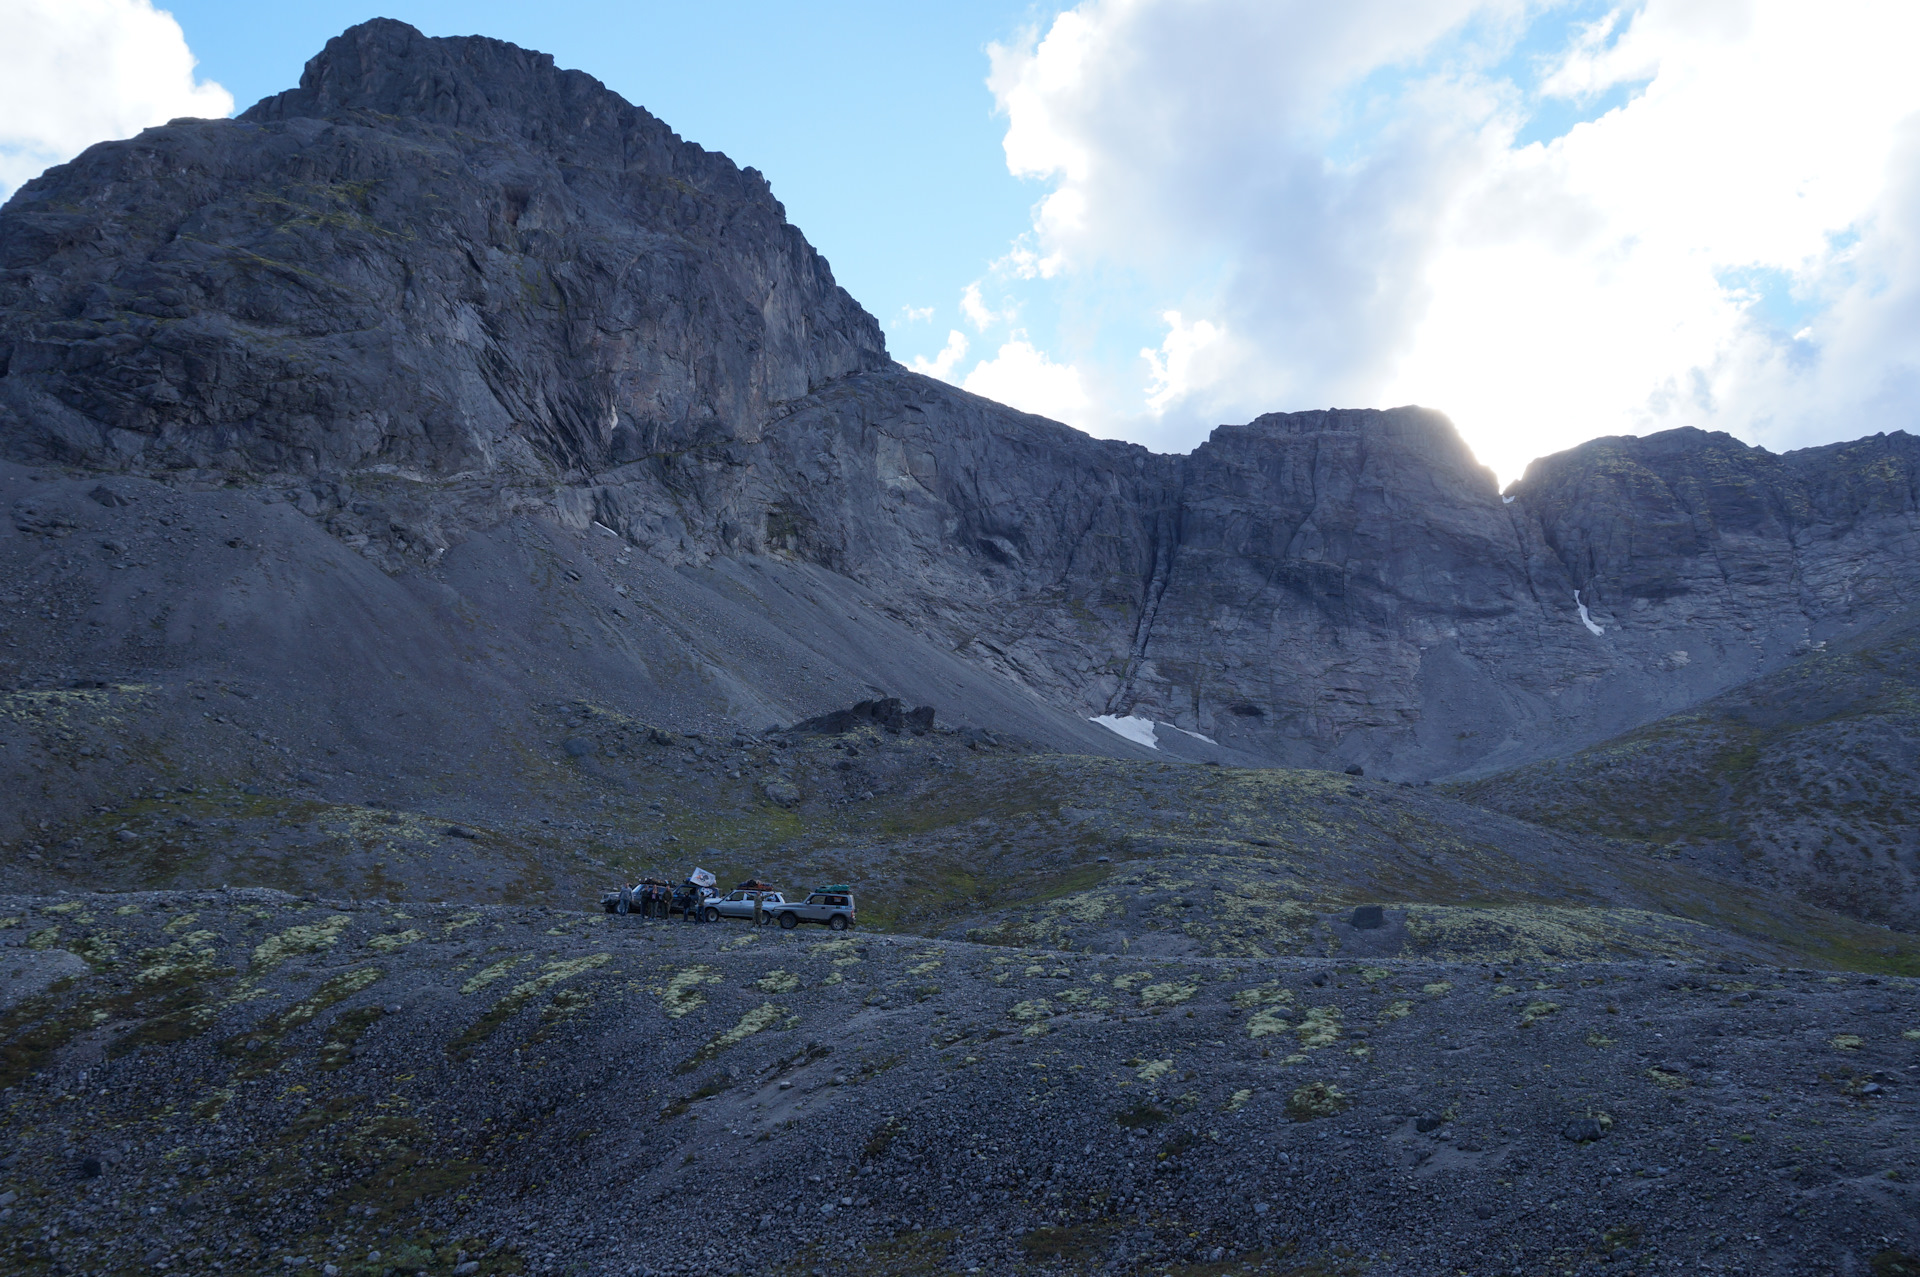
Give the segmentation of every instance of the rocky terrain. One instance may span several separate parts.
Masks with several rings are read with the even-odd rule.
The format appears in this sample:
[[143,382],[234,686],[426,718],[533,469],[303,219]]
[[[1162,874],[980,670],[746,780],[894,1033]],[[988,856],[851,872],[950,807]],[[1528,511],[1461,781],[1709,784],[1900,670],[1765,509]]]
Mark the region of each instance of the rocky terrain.
[[[332,40],[293,89],[229,121],[178,120],[49,170],[0,208],[0,1223],[5,1271],[56,1273],[1247,1273],[1920,1272],[1911,1088],[1920,1069],[1913,712],[1920,442],[1902,432],[1778,456],[1697,430],[1596,441],[1540,461],[1504,493],[1432,410],[1272,413],[1172,457],[1089,436],[904,371],[758,177],[539,53],[375,20]],[[605,889],[699,865],[732,880],[856,883],[861,927],[849,934],[655,922],[600,912]]]
[[1597,747],[1458,787],[1460,796],[1545,826],[1645,844],[1713,866],[1722,874],[1791,891],[1806,899],[1909,933],[1920,930],[1920,794],[1915,791],[1920,772],[1920,632],[1906,619],[1808,654],[1785,669]]
[[1557,1273],[1571,1271],[1892,1274],[1913,1266],[1920,1020],[1908,983],[1723,962],[1548,962],[1134,957],[722,924],[697,926],[534,907],[363,906],[255,891],[10,897],[0,904],[7,1051],[3,1242],[9,1272],[553,1273],[754,1272]]

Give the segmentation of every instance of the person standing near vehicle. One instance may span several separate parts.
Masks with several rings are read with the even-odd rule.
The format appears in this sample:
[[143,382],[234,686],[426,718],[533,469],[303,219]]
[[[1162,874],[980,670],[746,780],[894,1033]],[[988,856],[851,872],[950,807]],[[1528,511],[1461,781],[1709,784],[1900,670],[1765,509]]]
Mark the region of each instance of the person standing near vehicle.
[[763,901],[765,893],[760,891],[752,892],[753,904],[753,923],[756,927],[763,924]]

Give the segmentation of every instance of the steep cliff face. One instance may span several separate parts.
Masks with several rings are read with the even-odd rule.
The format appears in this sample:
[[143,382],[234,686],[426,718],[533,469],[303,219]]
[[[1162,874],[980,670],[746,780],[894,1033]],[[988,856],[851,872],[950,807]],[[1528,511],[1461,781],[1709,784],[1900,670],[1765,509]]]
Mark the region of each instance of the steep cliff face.
[[[669,616],[686,598],[660,589],[649,602],[672,640],[578,677],[690,715],[682,663],[715,688],[698,712],[754,720],[819,713],[823,688],[871,694],[879,652],[890,654],[886,687],[956,717],[990,703],[1033,736],[1089,748],[1089,715],[1130,714],[1160,722],[1163,749],[1243,760],[1346,766],[1408,779],[1487,770],[1600,741],[1777,667],[1810,644],[1856,632],[1907,607],[1920,571],[1920,440],[1899,434],[1780,456],[1695,430],[1595,442],[1539,462],[1504,498],[1441,415],[1418,408],[1276,414],[1220,430],[1188,456],[1160,456],[990,403],[890,363],[876,323],[842,291],[754,172],[678,139],[657,119],[546,57],[487,39],[436,40],[383,20],[348,30],[309,65],[301,85],[229,121],[183,121],[92,150],[24,187],[0,214],[0,448],[15,461],[147,476],[177,487],[233,481],[290,504],[391,575],[455,589],[478,615],[511,615],[520,606],[459,566],[527,519],[565,535],[616,536],[657,569],[726,593],[751,578],[754,616],[774,615],[797,590],[834,615],[842,581],[871,607],[839,638],[782,636],[762,661]],[[836,678],[792,679],[825,659]]]
[[535,479],[755,433],[775,406],[839,375],[887,363],[879,327],[836,284],[757,174],[687,142],[583,73],[555,70],[550,57],[482,38],[433,40],[384,19],[348,30],[308,65],[300,88],[263,101],[235,121],[181,121],[88,153],[22,188],[5,211],[0,335],[10,451],[93,466],[328,473],[379,465],[431,476],[508,471]]

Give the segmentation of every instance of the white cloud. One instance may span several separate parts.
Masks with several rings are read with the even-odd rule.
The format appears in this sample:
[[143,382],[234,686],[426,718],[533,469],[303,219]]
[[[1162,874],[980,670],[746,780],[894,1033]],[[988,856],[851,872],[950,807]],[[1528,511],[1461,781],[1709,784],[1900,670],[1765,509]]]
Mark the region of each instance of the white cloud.
[[950,330],[945,346],[934,359],[929,360],[921,356],[914,356],[911,363],[913,371],[941,379],[951,381],[953,369],[968,351],[968,341],[964,334],[957,330]]
[[1169,329],[1159,349],[1144,348],[1139,352],[1149,366],[1150,379],[1146,397],[1147,407],[1156,415],[1164,413],[1169,405],[1184,396],[1195,382],[1196,359],[1225,336],[1224,330],[1204,320],[1187,323],[1179,311],[1168,310],[1162,316]]
[[[992,48],[990,85],[1005,116],[1008,169],[1047,184],[1033,223],[1001,265],[1023,288],[1052,289],[1081,324],[1071,345],[1102,428],[1191,446],[1211,424],[1276,409],[1423,402],[1450,412],[1483,459],[1510,478],[1534,455],[1596,435],[1696,424],[1783,447],[1913,422],[1920,400],[1912,335],[1920,309],[1920,83],[1905,63],[1920,40],[1920,6],[1893,0],[1808,5],[1790,0],[1644,0],[1577,27],[1555,8],[1496,1],[1086,0],[1022,45]],[[1535,113],[1581,109],[1593,117],[1544,142],[1519,143]],[[1142,328],[1171,309],[1208,315],[1207,332],[1171,321],[1160,346],[1141,351]]]
[[901,312],[902,320],[908,323],[927,322],[931,320],[935,312],[933,306],[921,307],[903,306]]
[[1081,425],[1091,404],[1078,367],[1056,363],[1030,343],[1025,334],[1017,331],[992,359],[980,361],[962,382],[964,389],[1011,406],[1072,425]]
[[986,306],[982,299],[979,281],[967,284],[962,293],[960,307],[964,316],[975,327],[976,331],[983,332],[990,326],[1003,317]]
[[0,43],[0,196],[4,196],[51,165],[64,162],[95,142],[130,136],[147,127],[183,116],[222,117],[233,112],[233,97],[215,82],[194,80],[195,60],[175,19],[146,0],[4,0],[5,41]]

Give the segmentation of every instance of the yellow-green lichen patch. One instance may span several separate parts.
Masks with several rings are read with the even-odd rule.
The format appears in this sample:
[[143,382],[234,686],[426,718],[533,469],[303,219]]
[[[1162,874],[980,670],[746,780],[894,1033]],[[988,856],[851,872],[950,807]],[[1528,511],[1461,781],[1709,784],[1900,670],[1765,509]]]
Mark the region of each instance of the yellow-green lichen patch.
[[1404,1018],[1412,1012],[1413,1004],[1412,1000],[1400,999],[1392,1002],[1382,1009],[1379,1015],[1380,1022],[1384,1022]]
[[198,920],[198,912],[187,912],[172,919],[162,926],[163,933],[173,934],[189,928]]
[[1224,1112],[1234,1112],[1239,1110],[1251,1099],[1254,1092],[1250,1089],[1241,1089],[1235,1091],[1224,1107]]
[[310,1020],[320,1011],[368,987],[382,978],[383,972],[379,968],[363,967],[344,973],[325,982],[313,994],[289,1007],[274,1019],[282,1032]]
[[515,986],[503,999],[528,999],[565,980],[611,962],[611,953],[599,952],[578,957],[548,962],[539,976]]
[[1864,1040],[1861,1036],[1853,1034],[1840,1034],[1831,1039],[1830,1045],[1839,1050],[1859,1050],[1864,1044]]
[[335,914],[315,924],[294,926],[261,942],[253,951],[252,962],[255,969],[268,969],[292,957],[330,948],[336,944],[340,935],[352,922],[349,914]]
[[1524,904],[1488,908],[1422,905],[1407,907],[1406,924],[1411,948],[1425,957],[1444,962],[1499,962],[1526,963],[1609,960],[1625,957],[1690,957],[1712,950],[1721,940],[1709,926],[1674,916],[1627,908],[1577,908]]
[[1153,1083],[1173,1070],[1174,1062],[1171,1058],[1146,1061],[1143,1066],[1139,1068],[1135,1075],[1139,1080]]
[[312,994],[264,1021],[252,1030],[235,1035],[221,1045],[222,1053],[240,1061],[241,1067],[234,1072],[236,1077],[258,1076],[272,1070],[292,1054],[282,1043],[288,1032],[310,1020],[321,1011],[366,988],[381,978],[382,971],[367,966],[344,973],[325,982]]
[[856,951],[856,942],[849,937],[836,940],[814,941],[808,949],[808,956],[829,956],[835,966],[847,966],[859,964],[862,960]]
[[1199,989],[1197,985],[1172,982],[1162,982],[1146,986],[1139,992],[1142,1007],[1164,1007],[1182,1004],[1191,999]]
[[1536,1001],[1525,1006],[1520,1024],[1521,1027],[1529,1027],[1543,1017],[1556,1013],[1559,1009],[1558,1005],[1549,1001]]
[[1248,1022],[1249,1038],[1258,1038],[1290,1032],[1293,1027],[1290,1021],[1278,1010],[1270,1008],[1257,1012]]
[[717,1035],[686,1061],[675,1069],[679,1073],[689,1072],[732,1046],[779,1023],[788,1013],[782,1008],[768,1001],[745,1013],[733,1027]]
[[1337,1006],[1321,1006],[1308,1009],[1296,1030],[1302,1047],[1306,1049],[1315,1049],[1333,1044],[1340,1036],[1342,1024],[1342,1013]]
[[722,978],[719,972],[710,966],[698,963],[673,974],[658,992],[662,998],[665,1014],[671,1018],[681,1018],[706,1002],[705,996],[700,990],[702,985],[720,983]]
[[1241,990],[1232,995],[1229,1001],[1235,1008],[1248,1009],[1264,1005],[1288,1003],[1294,998],[1292,992],[1273,981],[1268,984]]
[[1451,982],[1442,980],[1424,985],[1422,991],[1429,996],[1439,997],[1451,992],[1454,986]]
[[483,1041],[534,998],[562,981],[604,965],[611,960],[611,953],[600,952],[575,958],[549,961],[538,976],[514,986],[459,1037],[449,1042],[446,1049],[449,1055],[459,1058]]
[[148,964],[134,973],[135,985],[153,985],[203,979],[216,974],[217,951],[211,945],[218,938],[210,930],[193,933],[171,944],[143,951],[139,959]]
[[1316,1081],[1305,1085],[1292,1092],[1286,1104],[1286,1112],[1293,1121],[1304,1121],[1336,1115],[1351,1106],[1353,1100],[1331,1083]]
[[922,975],[927,974],[939,968],[944,964],[938,960],[929,960],[915,965],[906,969],[906,975]]
[[44,950],[52,948],[57,944],[60,936],[60,928],[56,926],[49,926],[34,932],[28,937],[27,948],[35,950]]
[[776,968],[755,982],[756,987],[767,993],[788,993],[799,987],[801,983],[801,977],[797,974]]
[[1037,1036],[1046,1031],[1046,1022],[1055,1014],[1048,999],[1042,998],[1019,1002],[1008,1010],[1008,1017],[1027,1026],[1024,1030],[1026,1036]]
[[420,940],[424,938],[423,933],[413,928],[401,932],[384,934],[373,937],[367,941],[368,947],[383,953],[390,953]]
[[505,976],[516,965],[532,957],[531,953],[508,955],[491,964],[463,983],[460,989],[461,994],[468,995]]

